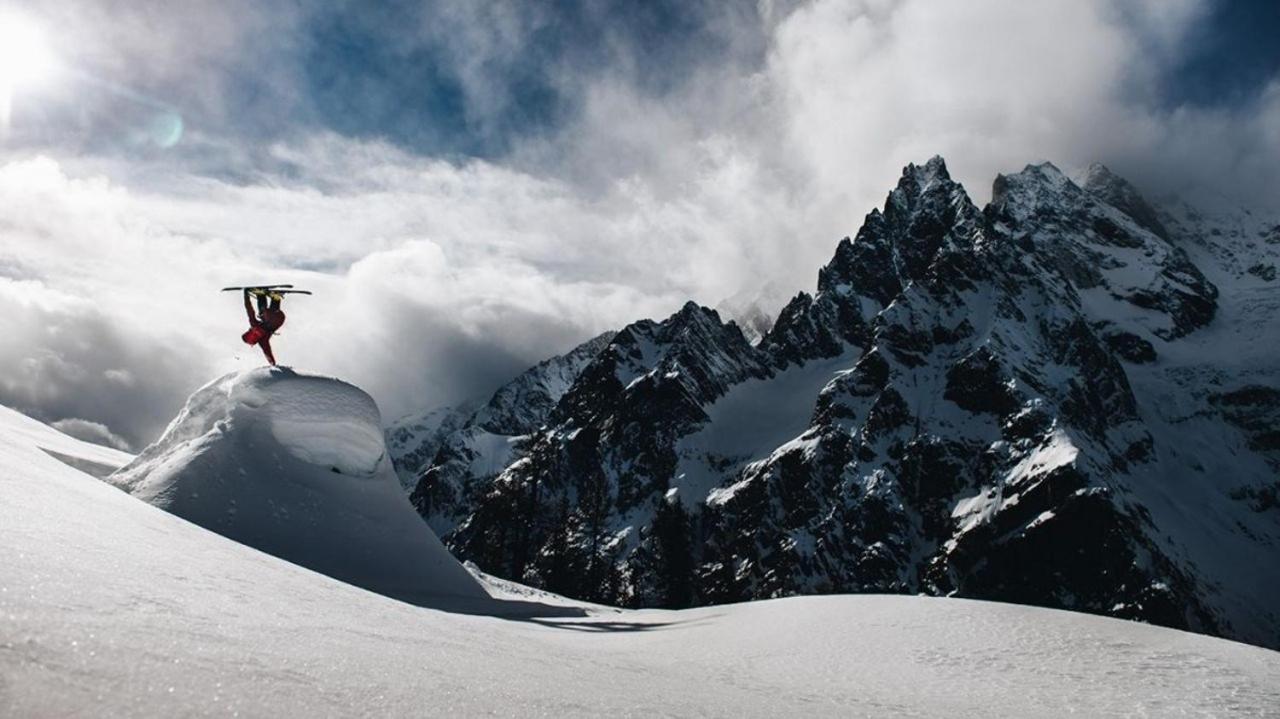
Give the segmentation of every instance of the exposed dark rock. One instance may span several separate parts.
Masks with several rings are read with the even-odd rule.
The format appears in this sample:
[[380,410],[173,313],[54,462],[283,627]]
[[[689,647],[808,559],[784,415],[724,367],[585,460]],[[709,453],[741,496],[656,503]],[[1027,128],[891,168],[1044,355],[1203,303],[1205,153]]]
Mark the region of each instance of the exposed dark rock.
[[1258,263],[1249,267],[1247,271],[1251,274],[1269,282],[1275,280],[1277,275],[1276,266],[1271,264]]
[[1246,433],[1250,448],[1263,452],[1280,452],[1280,388],[1260,385],[1251,385],[1211,396],[1210,401],[1226,420]]
[[1084,186],[1086,191],[1125,213],[1139,225],[1165,240],[1170,239],[1170,233],[1159,218],[1159,214],[1129,182],[1115,175],[1107,168],[1100,164],[1094,164],[1089,169]]
[[1141,364],[1150,363],[1156,361],[1157,355],[1153,345],[1149,342],[1135,334],[1118,330],[1105,333],[1103,338],[1107,345],[1117,356],[1130,362]]
[[998,361],[987,347],[980,347],[954,364],[948,372],[944,398],[971,412],[1004,415],[1011,413],[1019,406],[1019,401],[1005,383],[1006,375],[1001,369]]

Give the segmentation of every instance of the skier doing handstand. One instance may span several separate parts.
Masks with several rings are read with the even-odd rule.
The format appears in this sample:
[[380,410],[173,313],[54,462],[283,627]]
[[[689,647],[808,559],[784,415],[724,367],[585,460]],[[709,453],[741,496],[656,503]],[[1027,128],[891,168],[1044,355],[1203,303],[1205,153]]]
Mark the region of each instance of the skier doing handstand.
[[[272,366],[277,364],[270,345],[270,338],[283,324],[287,318],[280,308],[282,297],[280,293],[263,290],[244,289],[244,304],[251,328],[241,336],[246,344],[259,346]],[[250,300],[250,293],[256,297],[257,305],[257,316]]]

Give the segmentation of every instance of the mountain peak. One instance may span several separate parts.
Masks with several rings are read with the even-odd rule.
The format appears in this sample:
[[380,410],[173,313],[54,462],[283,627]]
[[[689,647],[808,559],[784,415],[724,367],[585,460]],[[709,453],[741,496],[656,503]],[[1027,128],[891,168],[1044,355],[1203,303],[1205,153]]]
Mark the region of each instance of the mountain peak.
[[1114,199],[1121,199],[1130,202],[1135,199],[1145,203],[1137,189],[1126,179],[1115,173],[1108,167],[1095,161],[1086,170],[1081,187],[1087,192],[1109,202]]
[[1027,164],[1022,171],[1011,176],[1023,182],[1047,185],[1056,188],[1060,188],[1068,184],[1074,184],[1058,167],[1051,162],[1046,161],[1036,164]]
[[818,287],[820,292],[861,295],[884,305],[909,282],[922,276],[939,251],[945,246],[967,243],[980,215],[962,185],[952,180],[941,156],[935,156],[922,165],[910,164],[905,167],[897,185],[886,198],[883,211],[869,213],[854,240],[846,238],[839,243],[833,258],[819,273]]
[[1099,162],[1092,162],[1086,170],[1084,185],[1086,189],[1093,187],[1119,183],[1128,184],[1126,180],[1117,175],[1109,168],[1105,165]]
[[1027,164],[1022,171],[1011,174],[999,174],[993,182],[992,197],[992,204],[1011,210],[1024,210],[1028,207],[1044,202],[1045,198],[1080,192],[1080,188],[1058,168],[1050,162],[1043,162],[1038,164]]
[[890,214],[897,208],[914,208],[917,204],[916,198],[934,196],[941,196],[949,198],[958,191],[963,192],[962,188],[952,180],[942,157],[936,155],[922,165],[908,164],[903,170],[896,188],[890,193],[885,206],[885,213]]
[[910,177],[927,182],[935,180],[951,181],[944,158],[939,155],[934,155],[921,166],[911,162],[903,169],[902,178]]
[[[882,216],[886,223],[911,234],[910,226],[918,224],[922,220],[931,225],[939,221],[949,225],[962,216],[976,214],[976,209],[970,201],[963,187],[951,179],[941,156],[935,156],[921,166],[910,164],[905,168],[895,189],[891,191],[886,199]],[[868,216],[864,229],[869,225],[878,225],[880,217]]]
[[1160,220],[1157,212],[1128,180],[1114,173],[1103,164],[1096,162],[1090,165],[1086,173],[1083,188],[1087,193],[1125,213],[1141,226],[1162,238],[1168,239],[1169,235],[1168,230]]
[[624,385],[636,376],[651,372],[665,360],[690,352],[704,352],[711,345],[723,345],[735,353],[750,354],[753,350],[737,325],[724,322],[716,311],[689,300],[675,313],[661,321],[646,319],[629,325],[616,334],[611,345],[622,363],[630,368],[621,373],[629,378]]
[[752,344],[758,342],[771,328],[781,308],[786,305],[791,295],[773,280],[768,280],[762,285],[757,284],[745,287],[734,295],[720,302],[715,309],[724,320],[734,322]]
[[702,331],[721,331],[726,325],[716,310],[699,304],[691,300],[683,304],[681,308],[660,325],[666,330],[659,334],[673,335],[687,329],[698,328]]
[[693,300],[688,300],[683,304],[681,308],[675,315],[685,317],[692,317],[702,315],[709,313],[716,313],[712,309],[704,307]]

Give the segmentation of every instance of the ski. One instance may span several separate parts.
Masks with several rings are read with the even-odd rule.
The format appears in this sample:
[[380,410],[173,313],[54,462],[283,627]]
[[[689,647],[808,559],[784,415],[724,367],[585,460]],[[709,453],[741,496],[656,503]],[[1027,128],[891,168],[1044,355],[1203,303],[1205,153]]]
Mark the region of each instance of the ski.
[[267,290],[285,288],[292,288],[293,284],[277,284],[273,285],[241,286],[224,287],[221,291],[250,290],[258,289]]

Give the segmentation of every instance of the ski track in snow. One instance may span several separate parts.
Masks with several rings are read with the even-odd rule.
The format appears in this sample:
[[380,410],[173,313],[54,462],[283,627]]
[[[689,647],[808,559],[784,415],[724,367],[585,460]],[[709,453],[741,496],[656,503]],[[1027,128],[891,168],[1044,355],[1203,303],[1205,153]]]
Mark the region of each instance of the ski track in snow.
[[[898,596],[840,596],[796,598],[682,611],[622,611],[581,605],[497,580],[486,581],[491,594],[543,609],[501,618],[415,607],[368,592],[253,550],[152,507],[84,474],[38,448],[55,446],[63,456],[104,459],[102,451],[6,410],[0,412],[0,716],[346,716],[350,715],[753,716],[781,715],[906,717],[993,716],[1280,716],[1280,653],[1189,633],[1061,611],[961,600]],[[562,616],[567,605],[587,616]]]

